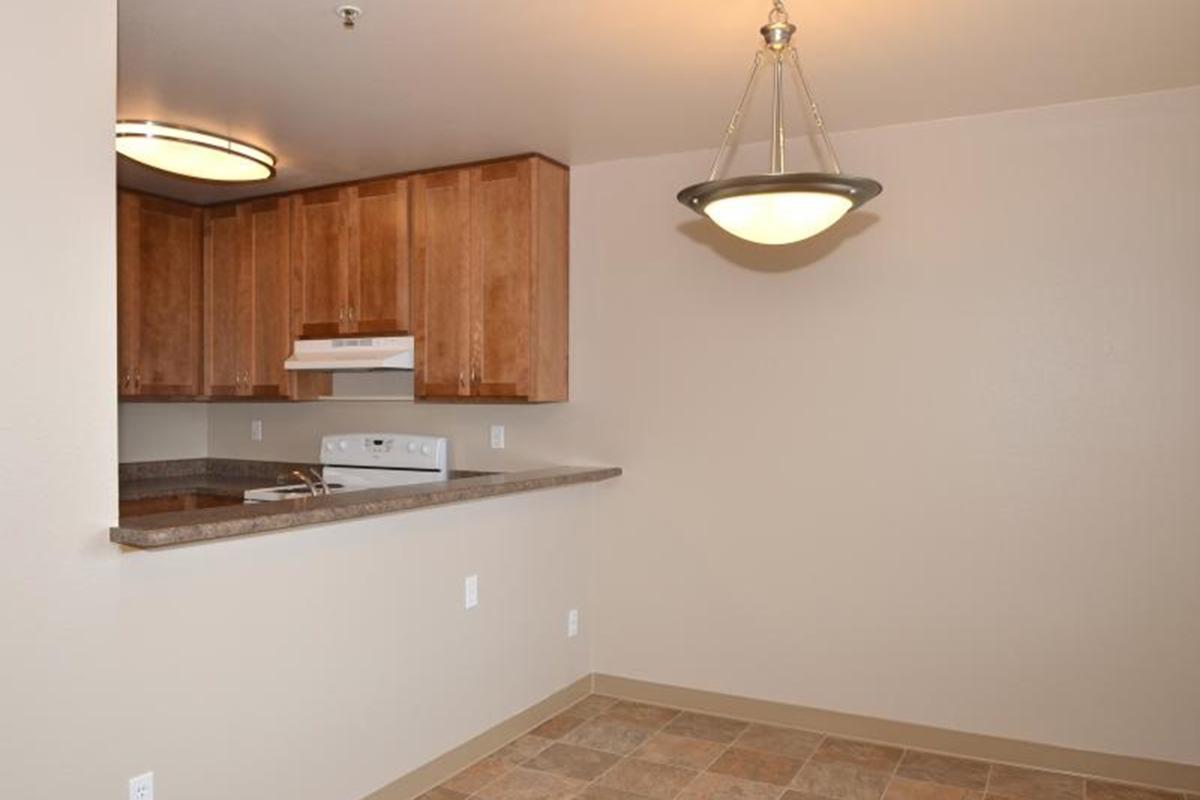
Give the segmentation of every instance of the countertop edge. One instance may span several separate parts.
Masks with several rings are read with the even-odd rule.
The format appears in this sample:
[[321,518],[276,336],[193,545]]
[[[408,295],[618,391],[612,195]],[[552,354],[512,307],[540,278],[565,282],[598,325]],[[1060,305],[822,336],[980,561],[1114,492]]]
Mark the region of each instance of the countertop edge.
[[372,490],[333,496],[248,506],[239,506],[184,512],[176,512],[138,517],[110,528],[110,542],[139,549],[154,549],[292,529],[559,487],[608,480],[624,473],[620,467],[554,467],[549,468],[455,479],[442,483]]

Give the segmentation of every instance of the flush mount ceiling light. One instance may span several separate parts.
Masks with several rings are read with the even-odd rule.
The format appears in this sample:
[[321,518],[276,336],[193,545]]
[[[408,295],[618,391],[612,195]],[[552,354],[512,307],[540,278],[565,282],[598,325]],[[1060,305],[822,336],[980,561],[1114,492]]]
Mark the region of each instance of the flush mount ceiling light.
[[[873,198],[883,190],[880,184],[872,179],[843,175],[819,110],[802,71],[799,56],[790,39],[797,28],[790,23],[782,0],[775,0],[766,25],[759,29],[766,44],[755,55],[750,75],[715,158],[708,181],[684,188],[677,196],[679,201],[735,236],[756,243],[774,245],[789,244],[814,236],[837,222],[846,213]],[[766,60],[772,61],[773,76],[772,135],[769,173],[719,179],[725,157],[760,69]],[[831,172],[785,173],[785,140],[783,86],[787,69],[791,67],[804,103],[809,108]]]
[[194,179],[217,182],[249,182],[270,179],[275,173],[276,158],[270,152],[249,144],[208,132],[180,126],[143,120],[121,120],[116,123],[116,150],[122,155],[158,170]]

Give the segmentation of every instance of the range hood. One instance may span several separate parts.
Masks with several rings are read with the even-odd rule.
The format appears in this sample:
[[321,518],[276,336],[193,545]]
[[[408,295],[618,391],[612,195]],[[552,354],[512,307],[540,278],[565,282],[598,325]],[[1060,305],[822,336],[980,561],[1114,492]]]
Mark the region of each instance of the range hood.
[[331,371],[344,370],[412,370],[414,365],[413,349],[414,341],[412,336],[394,336],[390,337],[302,340],[295,341],[293,352],[284,365],[287,370]]

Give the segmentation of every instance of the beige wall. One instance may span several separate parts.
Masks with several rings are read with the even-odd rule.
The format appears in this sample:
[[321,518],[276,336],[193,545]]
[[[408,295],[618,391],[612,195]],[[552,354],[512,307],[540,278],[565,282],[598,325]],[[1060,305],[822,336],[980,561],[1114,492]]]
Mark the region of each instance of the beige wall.
[[[1200,641],[1195,634],[1200,556],[1200,225],[1200,88],[861,132],[838,136],[846,165],[883,181],[885,195],[824,239],[781,251],[742,246],[718,234],[673,203],[674,191],[704,174],[711,153],[698,152],[577,167],[572,174],[572,403],[538,408],[346,404],[212,405],[208,449],[215,456],[308,458],[320,434],[367,428],[451,434],[459,467],[519,466],[548,462],[613,463],[627,469],[597,503],[597,636],[593,668],[619,675],[1088,749],[1200,763]],[[509,450],[487,449],[487,425],[507,424]],[[248,441],[252,418],[265,420],[265,442]],[[762,148],[751,148],[746,167],[758,169]]]
[[156,403],[124,402],[119,404],[118,426],[119,430],[118,445],[119,459],[122,463],[170,459],[206,457],[208,450],[208,405],[201,403]]
[[[595,504],[604,502],[607,486],[580,487],[163,552],[123,551],[106,540],[117,511],[117,437],[113,151],[116,2],[96,0],[40,9],[34,25],[11,21],[0,34],[0,97],[30,123],[2,130],[6,190],[0,194],[0,255],[6,290],[0,294],[0,335],[17,344],[5,349],[5,390],[0,395],[0,534],[0,797],[38,800],[126,797],[128,777],[153,769],[162,800],[277,798],[324,800],[358,798],[589,672],[588,538]],[[136,429],[178,436],[178,420],[207,425],[183,407],[165,412],[147,407],[122,415]],[[480,575],[480,607],[468,614],[461,609],[463,576]],[[566,611],[582,609],[583,635],[566,639]],[[162,438],[126,444],[137,453],[168,454]],[[198,441],[183,436],[174,455],[195,455]]]

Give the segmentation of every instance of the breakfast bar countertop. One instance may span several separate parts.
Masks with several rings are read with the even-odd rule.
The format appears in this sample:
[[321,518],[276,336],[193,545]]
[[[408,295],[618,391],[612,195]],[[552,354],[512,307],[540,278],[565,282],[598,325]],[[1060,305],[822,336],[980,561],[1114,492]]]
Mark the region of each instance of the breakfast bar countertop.
[[[619,467],[558,467],[499,473],[471,473],[444,481],[350,492],[332,495],[144,515],[123,520],[110,530],[110,541],[136,548],[154,548],[216,540],[251,534],[285,530],[304,526],[390,513],[614,478],[623,473]],[[178,479],[185,476],[124,476],[131,484],[143,480],[168,482],[168,477]]]

